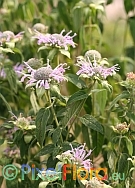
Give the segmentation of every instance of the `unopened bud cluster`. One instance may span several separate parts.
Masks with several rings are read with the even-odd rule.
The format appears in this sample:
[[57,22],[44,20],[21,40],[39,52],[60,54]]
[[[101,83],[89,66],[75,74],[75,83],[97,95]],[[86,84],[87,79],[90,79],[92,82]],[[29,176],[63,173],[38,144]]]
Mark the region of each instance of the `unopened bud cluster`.
[[129,126],[131,126],[126,124],[128,123],[124,122],[122,123],[121,123],[117,125],[114,127],[112,127],[114,131],[115,132],[120,134],[124,134],[128,132],[129,130]]

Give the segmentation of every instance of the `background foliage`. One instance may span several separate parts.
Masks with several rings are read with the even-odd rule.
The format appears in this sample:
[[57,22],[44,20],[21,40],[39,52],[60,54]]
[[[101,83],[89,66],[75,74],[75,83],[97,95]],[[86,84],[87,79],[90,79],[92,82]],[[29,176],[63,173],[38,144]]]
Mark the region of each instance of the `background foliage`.
[[[11,45],[5,50],[0,49],[0,68],[5,70],[6,74],[6,79],[0,78],[0,100],[1,136],[0,144],[5,144],[3,136],[4,132],[13,128],[13,124],[9,122],[12,113],[19,117],[20,112],[25,116],[31,116],[37,127],[36,131],[27,130],[17,130],[14,134],[14,138],[13,142],[20,150],[21,158],[16,161],[9,157],[1,158],[0,162],[1,166],[14,162],[21,164],[26,163],[35,164],[40,168],[45,162],[48,167],[55,167],[56,163],[56,155],[70,149],[69,143],[72,142],[75,148],[80,143],[86,143],[88,149],[94,149],[92,153],[92,158],[96,165],[96,160],[101,157],[101,162],[100,166],[107,167],[110,175],[114,172],[125,173],[125,181],[118,180],[119,182],[108,180],[106,184],[119,188],[128,188],[128,183],[130,178],[129,187],[135,187],[134,182],[129,175],[132,164],[128,159],[135,155],[135,139],[134,134],[135,128],[134,87],[129,88],[125,83],[127,72],[135,72],[135,14],[134,10],[135,4],[134,0],[123,0],[126,15],[125,20],[118,20],[113,29],[114,33],[108,29],[113,26],[107,28],[105,20],[105,11],[104,6],[112,3],[114,1],[96,0],[38,0],[33,1],[29,0],[0,0],[0,32],[11,31],[16,34],[24,30],[24,38],[13,46]],[[58,57],[56,49],[49,50],[40,48],[31,37],[35,23],[41,23],[45,25],[45,32],[52,33],[60,33],[64,28],[67,32],[71,30],[77,34],[74,40],[78,47],[69,49],[70,54],[60,54],[59,57],[60,62],[67,62],[71,69],[67,71],[68,82],[63,84],[59,92],[58,88],[53,88],[51,97],[55,97],[55,104],[54,108],[58,119],[64,126],[56,127],[56,123],[53,120],[50,108],[45,108],[49,105],[44,102],[43,92],[37,89],[36,91],[29,88],[25,89],[25,84],[20,82],[12,67],[21,62],[27,61],[31,58],[42,58],[42,62],[46,62],[47,58],[51,61],[53,67],[55,67]],[[77,69],[74,65],[76,61],[76,57],[80,55],[84,55],[86,51],[91,49],[95,49],[101,53],[103,57],[107,57],[110,65],[119,64],[120,68],[119,73],[114,76],[107,79],[113,89],[110,93],[108,86],[97,84],[96,83],[90,96],[88,94],[84,80],[79,80],[73,76]],[[32,182],[28,176],[26,181],[18,181],[6,182],[7,188],[18,187],[38,187],[40,181]],[[125,122],[130,125],[130,129],[124,136],[113,131],[112,127]],[[78,187],[83,185],[76,184]],[[77,116],[80,112],[80,117]],[[69,134],[66,133],[69,129]]]

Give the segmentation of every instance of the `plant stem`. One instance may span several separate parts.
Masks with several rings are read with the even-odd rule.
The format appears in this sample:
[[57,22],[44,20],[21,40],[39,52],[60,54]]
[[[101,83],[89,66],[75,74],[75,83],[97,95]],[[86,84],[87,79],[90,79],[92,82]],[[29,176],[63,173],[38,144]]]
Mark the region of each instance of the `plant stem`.
[[[50,90],[47,90],[48,100],[50,107],[51,105],[51,109],[55,122],[57,127],[59,127],[59,123],[57,119],[57,117],[55,113],[55,111],[53,107],[53,105],[51,101],[50,92]],[[63,139],[61,134],[60,138],[62,143],[63,143]]]
[[[78,112],[77,111],[78,116],[77,114],[74,119],[70,125],[70,126],[67,133],[66,138],[66,142],[68,139],[68,137],[73,124],[80,113],[82,109],[85,102],[86,102],[87,98],[83,99],[80,103],[81,103],[81,106]],[[95,83],[95,79],[93,83],[89,88],[88,90],[88,94],[89,94],[91,90]]]
[[120,153],[120,146],[122,137],[122,133],[120,136],[118,147],[118,153]]
[[51,107],[51,109],[55,122],[57,126],[58,128],[59,126],[59,125],[56,114],[55,113],[51,100],[50,94],[50,90],[47,90],[48,97],[48,101]]

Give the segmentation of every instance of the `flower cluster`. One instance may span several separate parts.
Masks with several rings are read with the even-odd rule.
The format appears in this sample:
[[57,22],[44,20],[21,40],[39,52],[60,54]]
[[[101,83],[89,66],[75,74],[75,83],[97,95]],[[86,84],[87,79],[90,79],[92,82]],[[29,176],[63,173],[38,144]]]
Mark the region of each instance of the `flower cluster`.
[[118,64],[115,65],[109,68],[104,66],[104,65],[99,62],[96,61],[96,59],[100,60],[100,58],[101,58],[99,54],[98,53],[96,57],[94,54],[93,59],[93,61],[91,61],[92,57],[89,57],[88,54],[91,54],[89,50],[88,53],[87,51],[84,57],[81,56],[77,57],[77,63],[76,65],[80,68],[78,72],[77,71],[77,75],[84,77],[91,78],[96,78],[105,79],[109,76],[113,76],[112,75],[117,73],[115,72],[120,70],[119,69]]
[[130,125],[126,125],[128,124],[126,122],[122,122],[124,123],[121,123],[115,126],[116,127],[112,126],[112,127],[114,131],[115,132],[120,134],[124,134],[128,132]]
[[105,184],[104,182],[100,181],[95,177],[93,177],[90,181],[84,180],[84,181],[86,188],[113,188],[110,186]]
[[42,67],[38,69],[34,69],[26,62],[24,62],[28,70],[28,72],[29,74],[22,73],[23,75],[22,79],[21,77],[21,82],[24,82],[25,77],[26,78],[30,79],[27,82],[27,88],[28,86],[32,86],[36,85],[36,89],[37,87],[41,88],[42,87],[46,89],[50,89],[50,83],[53,81],[57,82],[58,83],[59,83],[66,80],[66,79],[63,74],[64,74],[66,68],[64,66],[68,65],[66,64],[59,64],[55,69],[51,69],[53,68],[49,65],[49,62],[46,67]]
[[76,165],[78,166],[76,167],[83,167],[88,170],[91,168],[92,164],[90,159],[86,159],[91,155],[92,151],[91,149],[88,153],[87,153],[85,149],[84,149],[86,145],[87,144],[84,144],[76,148],[73,148],[72,144],[70,144],[71,148],[71,150],[69,150],[61,154],[63,155],[59,156],[58,154],[57,158],[60,160],[65,162],[66,159],[68,163],[69,162],[70,162]]
[[133,72],[129,72],[128,74],[127,72],[127,76],[126,80],[127,84],[131,86],[131,87],[134,86],[135,86],[135,74]]
[[24,32],[21,32],[16,35],[12,32],[10,31],[3,31],[5,32],[0,32],[0,44],[2,47],[3,43],[10,42],[11,41],[16,42],[22,39],[23,35]]
[[49,46],[53,47],[60,48],[67,50],[68,50],[68,47],[71,46],[74,48],[75,48],[75,44],[73,40],[73,39],[76,35],[76,33],[72,36],[70,36],[70,34],[72,31],[69,32],[65,35],[62,34],[66,31],[64,30],[62,30],[60,34],[54,33],[56,34],[44,34],[37,31],[36,30],[36,35],[32,38],[36,38],[38,39],[38,43],[39,45],[44,44],[45,46]]
[[23,130],[31,130],[36,128],[37,127],[33,124],[35,123],[33,122],[31,117],[30,116],[25,118],[26,117],[23,117],[21,113],[20,113],[19,117],[14,116],[16,115],[12,116],[17,120],[13,121],[10,122],[13,122],[14,125],[19,128]]
[[14,159],[15,158],[20,158],[20,152],[19,147],[18,149],[15,145],[14,147],[7,147],[3,152],[4,155],[6,156]]

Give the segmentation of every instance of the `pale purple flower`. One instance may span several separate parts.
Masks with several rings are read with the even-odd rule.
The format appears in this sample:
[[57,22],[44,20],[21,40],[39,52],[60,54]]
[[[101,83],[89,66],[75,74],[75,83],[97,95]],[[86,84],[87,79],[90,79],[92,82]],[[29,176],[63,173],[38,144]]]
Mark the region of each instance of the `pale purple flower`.
[[21,32],[16,35],[11,31],[3,31],[5,32],[0,32],[0,45],[2,46],[3,43],[12,41],[15,42],[20,41],[18,40],[22,39],[24,32]]
[[4,79],[6,78],[6,74],[3,68],[2,70],[1,68],[0,73],[0,77]]
[[[19,78],[21,75],[20,71],[21,72],[22,72],[25,66],[22,64],[17,63],[17,64],[13,66],[13,69],[16,73]],[[3,67],[0,71],[0,77],[4,79],[6,78],[6,73]]]
[[21,75],[20,71],[21,72],[22,72],[25,66],[23,65],[25,64],[21,64],[17,63],[13,68],[19,78]]
[[68,50],[68,47],[71,46],[74,48],[75,48],[75,44],[73,40],[73,39],[76,35],[76,34],[75,32],[73,36],[71,36],[69,35],[73,32],[71,31],[69,32],[65,35],[62,34],[66,31],[64,30],[62,30],[60,34],[54,33],[56,34],[43,34],[37,31],[36,32],[36,36],[32,37],[35,38],[37,38],[38,39],[38,43],[39,45],[44,44],[46,46],[50,46],[60,48],[65,48],[63,49]]
[[36,85],[36,88],[40,87],[38,88],[44,87],[46,89],[50,89],[50,83],[53,81],[57,81],[55,82],[59,83],[66,80],[66,79],[63,74],[64,74],[66,68],[64,66],[68,65],[66,63],[64,64],[59,64],[55,69],[51,69],[53,68],[49,65],[49,62],[46,67],[42,67],[38,69],[34,69],[29,66],[27,62],[24,62],[28,70],[28,74],[26,74],[22,72],[21,72],[23,75],[22,79],[21,77],[21,82],[24,82],[24,79],[27,78],[29,79],[26,84],[28,85],[26,86]]
[[70,144],[71,148],[72,149],[65,152],[63,153],[69,155],[71,154],[73,156],[69,159],[71,159],[73,163],[77,165],[79,167],[83,167],[88,170],[91,168],[92,164],[90,159],[86,159],[91,155],[92,151],[93,150],[89,150],[88,154],[85,149],[86,144],[84,142],[84,144],[76,148],[74,148],[73,149],[72,144]]
[[87,60],[86,58],[78,57],[77,59],[77,63],[76,65],[80,67],[79,71],[76,73],[77,75],[86,77],[90,78],[96,76],[94,77],[98,77],[102,79],[106,79],[109,76],[111,76],[117,73],[115,72],[120,70],[119,69],[118,64],[115,65],[109,68],[96,62],[95,58],[92,63],[88,57],[87,56]]
[[12,147],[7,147],[3,152],[4,155],[8,157],[15,158],[20,158],[20,151],[15,145],[14,147],[10,148]]

